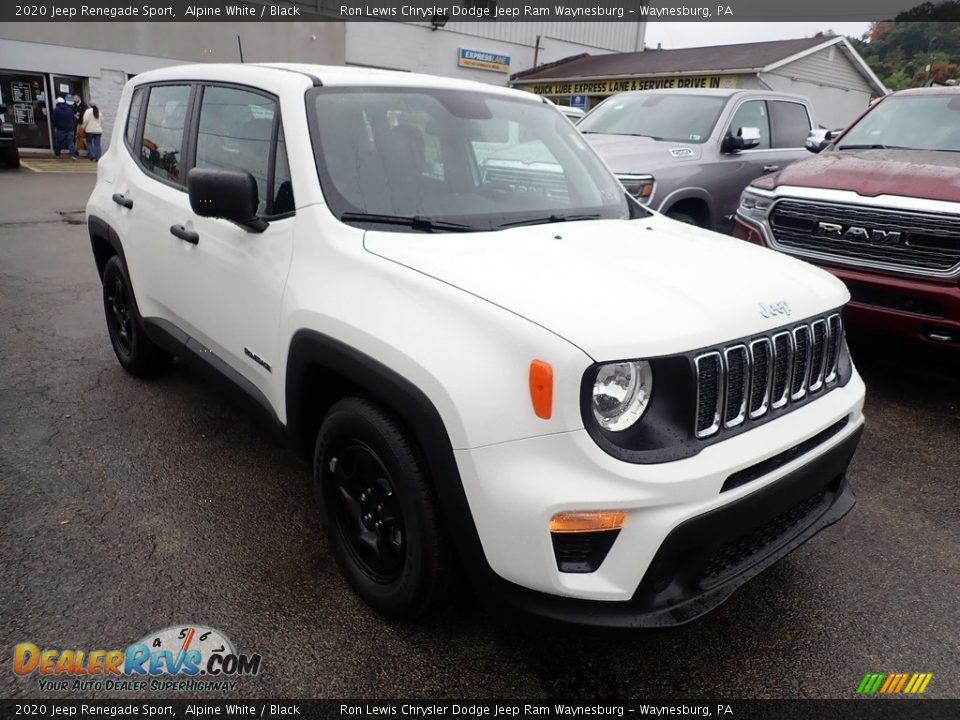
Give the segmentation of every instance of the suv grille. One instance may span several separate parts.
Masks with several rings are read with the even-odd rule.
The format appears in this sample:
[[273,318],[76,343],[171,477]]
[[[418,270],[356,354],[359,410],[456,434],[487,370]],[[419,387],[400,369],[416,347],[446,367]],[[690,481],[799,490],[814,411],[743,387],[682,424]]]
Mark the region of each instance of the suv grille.
[[943,213],[888,210],[862,206],[820,202],[781,200],[775,203],[769,217],[770,227],[776,243],[787,252],[793,251],[799,254],[814,253],[851,264],[887,266],[892,270],[906,270],[922,274],[949,275],[960,271],[960,217]]
[[762,337],[705,352],[696,357],[697,391],[696,438],[711,437],[723,428],[733,428],[749,420],[760,419],[770,411],[801,401],[809,394],[819,393],[838,380],[838,363],[843,334],[840,314],[833,314]]

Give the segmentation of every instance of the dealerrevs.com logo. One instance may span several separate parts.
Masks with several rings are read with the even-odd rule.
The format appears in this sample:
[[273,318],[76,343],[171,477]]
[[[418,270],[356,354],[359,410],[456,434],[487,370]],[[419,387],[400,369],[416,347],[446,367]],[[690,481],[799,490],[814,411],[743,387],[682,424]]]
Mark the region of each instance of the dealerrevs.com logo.
[[37,678],[38,690],[79,692],[90,691],[159,691],[164,692],[231,691],[236,688],[238,677],[259,675],[262,655],[238,653],[229,638],[218,630],[198,625],[169,626],[149,634],[124,649],[42,649],[34,643],[20,643],[14,647],[13,670],[17,676]]

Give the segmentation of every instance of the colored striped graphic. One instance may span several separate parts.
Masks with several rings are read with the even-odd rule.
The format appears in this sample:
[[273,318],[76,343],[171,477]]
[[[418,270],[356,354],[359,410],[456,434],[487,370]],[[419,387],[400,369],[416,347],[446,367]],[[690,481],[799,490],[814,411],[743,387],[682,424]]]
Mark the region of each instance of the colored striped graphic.
[[925,691],[933,676],[931,673],[867,673],[858,686],[856,692],[858,694],[921,694]]

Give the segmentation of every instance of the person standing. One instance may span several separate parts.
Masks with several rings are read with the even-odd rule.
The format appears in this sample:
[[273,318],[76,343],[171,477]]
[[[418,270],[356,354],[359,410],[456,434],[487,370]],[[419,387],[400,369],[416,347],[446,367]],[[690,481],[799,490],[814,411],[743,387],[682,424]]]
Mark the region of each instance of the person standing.
[[75,93],[72,99],[72,105],[76,131],[75,139],[78,152],[86,149],[84,130],[82,125],[83,121],[83,117],[88,107],[79,93]]
[[72,159],[77,161],[78,157],[74,139],[75,131],[75,124],[72,110],[72,106],[67,105],[62,97],[58,97],[52,114],[52,123],[54,130],[54,153],[56,157],[60,157],[61,150],[68,149]]
[[101,155],[102,120],[102,116],[101,112],[96,104],[91,104],[89,108],[85,110],[82,120],[82,128],[85,134],[87,143],[87,154],[89,159],[94,162],[98,161]]

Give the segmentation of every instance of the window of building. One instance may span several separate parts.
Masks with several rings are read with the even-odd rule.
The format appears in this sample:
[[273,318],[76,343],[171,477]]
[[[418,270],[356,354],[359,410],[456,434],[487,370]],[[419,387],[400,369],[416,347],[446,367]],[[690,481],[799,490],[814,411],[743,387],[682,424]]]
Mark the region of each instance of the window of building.
[[810,119],[806,109],[802,104],[784,101],[769,101],[774,139],[774,148],[798,148],[803,147],[811,129]]
[[184,181],[181,173],[184,130],[191,89],[189,85],[153,86],[149,93],[140,154],[140,162],[147,171],[160,178],[182,185]]
[[754,149],[769,149],[771,145],[769,117],[767,111],[766,102],[761,100],[746,101],[738,108],[733,117],[729,130],[730,134],[736,136],[741,128],[747,127],[758,128],[760,132],[760,143]]

